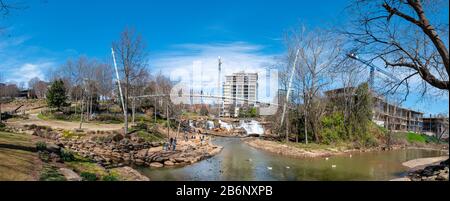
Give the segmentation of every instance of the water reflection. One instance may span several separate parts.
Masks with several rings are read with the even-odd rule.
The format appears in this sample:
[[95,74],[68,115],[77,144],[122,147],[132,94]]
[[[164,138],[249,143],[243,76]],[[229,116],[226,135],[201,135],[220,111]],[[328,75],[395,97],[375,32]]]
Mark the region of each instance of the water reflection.
[[342,156],[330,157],[328,161],[322,158],[308,159],[296,159],[280,156],[255,149],[241,142],[240,139],[226,138],[216,138],[213,143],[224,146],[224,150],[216,156],[210,159],[182,168],[160,169],[143,168],[139,170],[152,179],[150,180],[175,180],[188,181],[193,180],[197,181],[234,180],[242,181],[253,180],[261,181],[280,180],[302,180],[313,181],[318,180],[322,181],[337,180],[387,180],[403,175],[407,169],[400,164],[403,162],[418,158],[440,156],[446,154],[442,152],[427,150],[400,150],[384,152],[362,153],[355,153]]

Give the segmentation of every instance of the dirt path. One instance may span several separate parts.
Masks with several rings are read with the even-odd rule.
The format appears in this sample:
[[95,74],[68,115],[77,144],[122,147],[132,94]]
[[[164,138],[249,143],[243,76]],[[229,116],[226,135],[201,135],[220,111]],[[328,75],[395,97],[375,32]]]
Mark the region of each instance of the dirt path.
[[[55,129],[74,130],[79,128],[79,122],[74,122],[54,120],[43,120],[38,118],[38,113],[41,111],[39,110],[28,111],[29,115],[29,119],[25,120],[19,120],[13,121],[6,123],[11,126],[20,127],[25,125],[29,125],[34,124],[40,126],[46,126]],[[82,129],[89,131],[107,131],[118,130],[122,129],[122,125],[120,124],[110,124],[90,123],[83,123]]]

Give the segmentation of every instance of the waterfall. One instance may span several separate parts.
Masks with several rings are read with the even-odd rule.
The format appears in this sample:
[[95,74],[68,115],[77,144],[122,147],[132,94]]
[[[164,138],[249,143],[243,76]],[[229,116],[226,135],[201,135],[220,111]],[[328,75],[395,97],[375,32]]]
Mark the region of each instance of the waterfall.
[[209,130],[213,130],[215,128],[214,123],[213,121],[207,121],[206,124],[206,129]]
[[227,123],[220,120],[219,121],[220,127],[226,129],[228,132],[232,130],[233,128],[233,126]]
[[257,121],[253,120],[249,122],[241,121],[241,125],[240,127],[244,129],[246,131],[247,135],[264,135],[264,129],[260,123]]

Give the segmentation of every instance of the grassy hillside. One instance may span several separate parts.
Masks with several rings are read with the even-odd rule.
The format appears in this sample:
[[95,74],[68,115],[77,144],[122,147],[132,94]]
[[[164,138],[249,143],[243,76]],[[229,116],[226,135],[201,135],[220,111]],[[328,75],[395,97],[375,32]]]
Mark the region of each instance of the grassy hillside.
[[38,157],[38,154],[32,151],[34,148],[34,144],[32,141],[31,136],[28,135],[0,132],[0,159],[1,163],[0,168],[0,181],[23,181],[36,180],[39,174],[41,167],[41,163]]

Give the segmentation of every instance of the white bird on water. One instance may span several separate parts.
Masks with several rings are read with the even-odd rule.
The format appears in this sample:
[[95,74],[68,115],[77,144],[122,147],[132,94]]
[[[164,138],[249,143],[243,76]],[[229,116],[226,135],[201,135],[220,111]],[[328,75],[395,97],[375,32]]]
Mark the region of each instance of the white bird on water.
[[287,165],[286,169],[290,169],[289,165],[288,167]]
[[272,167],[267,167],[268,170],[272,170]]
[[324,159],[327,161],[330,159],[328,157]]
[[352,154],[350,154],[350,158],[352,158]]
[[332,168],[336,168],[337,166],[336,165],[332,165]]

